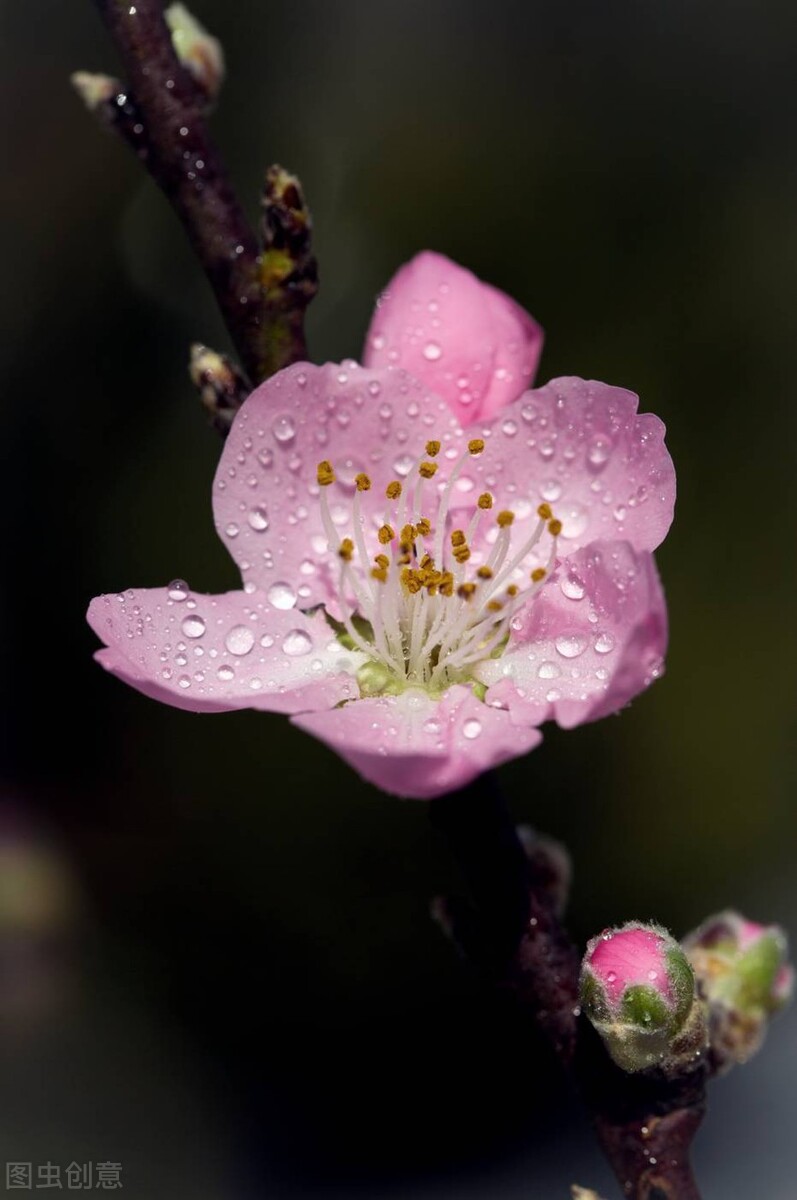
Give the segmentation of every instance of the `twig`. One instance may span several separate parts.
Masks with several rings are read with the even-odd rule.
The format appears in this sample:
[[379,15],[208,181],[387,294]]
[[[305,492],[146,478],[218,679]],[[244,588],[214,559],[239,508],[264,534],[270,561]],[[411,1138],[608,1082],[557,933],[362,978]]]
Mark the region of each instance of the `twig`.
[[470,893],[470,905],[438,905],[436,916],[482,976],[509,995],[542,1032],[588,1104],[600,1142],[626,1196],[634,1200],[700,1200],[689,1160],[690,1146],[703,1115],[705,1103],[705,1071],[700,1069],[673,1081],[653,1071],[631,1076],[613,1065],[597,1034],[580,1014],[578,998],[579,955],[557,913],[556,863],[542,852],[526,855],[493,778],[487,774],[460,791],[430,802],[432,825],[444,835],[460,864]]
[[[209,136],[204,115],[206,97],[178,58],[164,17],[161,0],[95,0],[121,55],[128,78],[115,97],[94,105],[134,148],[152,177],[162,189],[183,224],[214,291],[231,336],[250,379],[256,383],[291,362],[306,357],[302,314],[315,290],[309,243],[309,216],[302,206],[305,234],[300,261],[294,264],[285,256],[277,279],[272,268],[263,277],[260,247],[235,194],[219,154]],[[280,210],[274,220],[280,221],[286,198],[282,195],[265,200]],[[287,203],[302,197],[298,185]]]

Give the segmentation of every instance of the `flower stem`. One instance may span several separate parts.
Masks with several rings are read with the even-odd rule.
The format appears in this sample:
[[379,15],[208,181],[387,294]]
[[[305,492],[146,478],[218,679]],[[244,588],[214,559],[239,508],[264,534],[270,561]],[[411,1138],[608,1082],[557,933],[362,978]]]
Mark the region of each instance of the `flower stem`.
[[579,954],[559,916],[557,866],[541,841],[524,850],[493,776],[489,772],[459,791],[430,802],[432,826],[445,837],[461,868],[470,896],[468,905],[447,901],[437,906],[436,916],[463,953],[489,984],[512,996],[517,1006],[541,1030],[590,1110],[597,1135],[626,1196],[634,1200],[700,1200],[689,1160],[689,1150],[705,1108],[705,1070],[699,1069],[672,1081],[652,1071],[632,1076],[615,1067],[588,1021],[580,1015],[578,1000]]
[[315,263],[309,248],[310,219],[297,181],[279,168],[269,169],[264,196],[264,223],[268,232],[288,228],[294,236],[281,239],[279,261],[274,261],[272,236],[263,254],[257,238],[245,216],[219,154],[208,133],[204,112],[207,102],[189,72],[179,63],[163,13],[163,0],[95,0],[123,61],[128,78],[121,94],[103,107],[120,111],[103,115],[133,148],[177,214],[208,277],[239,356],[252,382],[258,382],[290,363],[306,357],[303,312],[316,290]]

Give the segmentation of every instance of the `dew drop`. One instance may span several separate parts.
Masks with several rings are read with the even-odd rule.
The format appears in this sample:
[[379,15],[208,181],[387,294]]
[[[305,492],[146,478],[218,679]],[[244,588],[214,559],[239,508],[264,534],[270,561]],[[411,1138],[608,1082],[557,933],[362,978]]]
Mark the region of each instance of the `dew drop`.
[[586,507],[576,502],[572,502],[556,510],[556,515],[562,522],[561,536],[566,539],[573,539],[581,536],[587,528],[588,520],[588,513]]
[[549,502],[555,502],[562,496],[562,485],[556,480],[549,480],[540,485],[540,493],[543,499]]
[[284,445],[292,441],[296,432],[293,420],[289,415],[285,414],[276,418],[272,425],[272,431],[277,441]]
[[230,629],[225,638],[225,645],[230,654],[241,656],[248,654],[253,649],[255,638],[251,630],[246,625],[236,625]]
[[436,342],[430,341],[423,347],[423,357],[430,362],[439,360],[442,356],[443,352],[442,347]]
[[608,654],[614,649],[615,643],[614,637],[609,633],[601,633],[596,639],[594,643],[594,648],[598,654]]
[[175,602],[181,602],[187,599],[190,590],[188,585],[184,580],[176,579],[169,584],[168,591],[168,595],[169,599]]
[[248,517],[248,522],[251,528],[257,532],[263,532],[269,528],[269,521],[266,508],[263,505],[252,508],[249,512]]
[[567,598],[578,601],[584,597],[586,589],[582,581],[575,575],[571,573],[563,577],[560,584],[560,588],[562,592]]
[[225,533],[228,537],[233,538],[237,537],[239,533],[239,527],[235,522],[231,522],[226,525],[225,529]]
[[275,608],[283,610],[288,610],[294,607],[297,597],[293,589],[288,583],[282,582],[276,582],[269,588],[268,595],[268,600]]
[[270,468],[273,463],[273,452],[268,448],[263,448],[257,452],[257,458],[260,464],[265,468]]
[[260,646],[267,649],[274,645],[274,637],[266,632],[260,639]]
[[220,681],[225,682],[231,681],[234,677],[234,670],[231,666],[224,664],[217,669],[217,676]]
[[313,645],[312,640],[308,634],[303,630],[299,629],[294,629],[287,634],[282,645],[283,652],[287,655],[293,657],[303,656],[311,651]]
[[186,675],[182,675],[177,679],[178,686],[182,689],[186,689],[190,688],[191,684],[190,678]]
[[412,455],[408,454],[403,454],[396,458],[393,463],[393,468],[397,475],[404,477],[408,475],[415,461]]
[[609,460],[612,450],[612,444],[610,439],[604,435],[599,434],[594,437],[587,451],[587,461],[594,469],[598,470],[602,469]]
[[552,679],[561,676],[561,668],[554,662],[550,661],[546,661],[540,664],[537,673],[539,678],[546,679]]
[[478,737],[482,731],[482,726],[480,721],[474,717],[465,721],[463,725],[463,734],[465,738],[472,740]]
[[557,651],[561,656],[568,659],[572,659],[577,657],[583,653],[587,646],[587,639],[579,634],[561,635],[556,639],[554,644]]
[[194,639],[202,637],[206,630],[206,624],[203,618],[195,614],[185,617],[181,624],[181,629],[184,636]]
[[518,428],[517,423],[511,419],[507,419],[503,421],[501,428],[506,437],[513,437],[516,435]]

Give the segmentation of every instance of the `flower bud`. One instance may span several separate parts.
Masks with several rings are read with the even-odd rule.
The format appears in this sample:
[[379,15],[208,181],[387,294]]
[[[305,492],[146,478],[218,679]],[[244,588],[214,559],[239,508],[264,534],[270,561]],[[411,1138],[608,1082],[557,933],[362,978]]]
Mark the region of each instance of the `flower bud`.
[[582,965],[580,987],[583,1010],[601,1036],[614,1062],[625,1071],[632,1072],[658,1067],[673,1076],[694,1066],[707,1042],[704,1006],[697,998],[693,971],[678,943],[663,929],[655,925],[631,922],[618,929],[605,931],[589,943]]
[[183,4],[178,2],[170,5],[164,10],[164,16],[170,30],[175,51],[181,63],[186,67],[208,99],[212,101],[217,97],[223,81],[225,70],[224,57],[221,43],[208,32]]
[[720,1071],[747,1060],[759,1049],[765,1034],[769,1018],[789,1001],[794,989],[794,972],[787,960],[788,948],[786,936],[780,926],[765,926],[748,920],[730,909],[708,919],[684,940],[684,948],[695,972],[700,987],[709,1004],[712,1051]]

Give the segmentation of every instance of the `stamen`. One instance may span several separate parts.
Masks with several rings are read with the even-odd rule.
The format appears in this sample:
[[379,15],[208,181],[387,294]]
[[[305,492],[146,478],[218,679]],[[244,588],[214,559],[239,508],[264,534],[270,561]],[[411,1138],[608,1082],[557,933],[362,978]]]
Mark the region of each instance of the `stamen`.
[[553,519],[548,522],[548,532],[554,537],[558,537],[562,530],[562,522],[557,519]]
[[473,456],[477,456],[483,452],[485,444],[483,439],[477,439],[471,439],[468,443],[468,451]]
[[392,527],[387,524],[383,524],[378,531],[378,539],[381,545],[387,545],[395,538],[395,533]]
[[402,492],[402,484],[397,480],[389,482],[385,490],[386,498],[394,500],[401,496]]
[[499,527],[504,528],[511,526],[515,519],[515,514],[510,510],[503,510],[497,514],[496,520]]
[[483,565],[477,569],[477,576],[484,580],[490,580],[493,576],[493,572],[490,567]]
[[362,492],[370,490],[371,486],[371,481],[369,477],[366,473],[360,472],[355,477],[356,488],[358,492]]
[[441,448],[441,443],[437,440],[431,440],[426,443],[426,452],[429,457],[436,457]]
[[325,487],[330,485],[335,482],[336,476],[331,464],[328,460],[323,460],[317,464],[317,481],[320,486]]
[[348,562],[352,559],[354,551],[354,544],[351,538],[346,537],[341,541],[338,552],[340,558],[347,562]]
[[426,479],[430,479],[435,475],[438,469],[438,464],[431,461],[423,461],[418,468],[420,477]]
[[536,567],[530,574],[530,578],[532,582],[537,583],[541,582],[546,577],[547,573],[546,569],[541,567]]
[[488,491],[480,495],[477,502],[479,508],[485,510],[491,509],[493,505],[493,497]]

